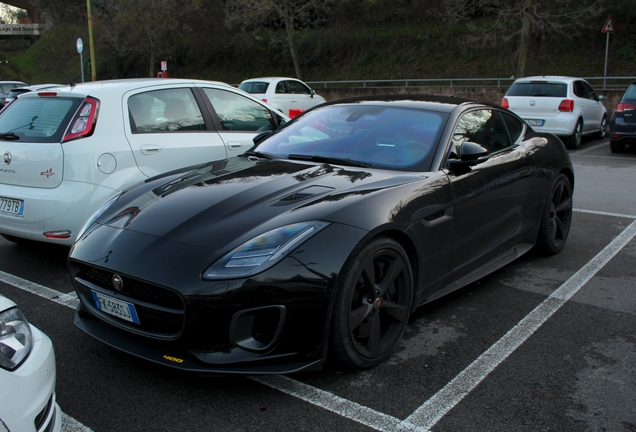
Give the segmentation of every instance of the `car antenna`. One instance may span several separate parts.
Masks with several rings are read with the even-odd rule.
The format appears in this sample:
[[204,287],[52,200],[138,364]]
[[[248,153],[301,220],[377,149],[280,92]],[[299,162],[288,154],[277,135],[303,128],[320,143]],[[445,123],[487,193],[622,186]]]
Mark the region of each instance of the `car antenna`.
[[70,86],[73,87],[76,85],[66,74],[63,70],[61,71]]

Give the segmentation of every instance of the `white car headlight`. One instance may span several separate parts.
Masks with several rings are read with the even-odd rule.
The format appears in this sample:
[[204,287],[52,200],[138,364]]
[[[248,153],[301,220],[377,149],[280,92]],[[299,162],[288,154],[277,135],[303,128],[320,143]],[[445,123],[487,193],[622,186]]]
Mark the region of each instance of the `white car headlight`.
[[26,318],[18,308],[12,308],[0,313],[0,367],[7,370],[14,370],[27,358],[31,351],[33,343],[33,340],[30,326]]
[[206,269],[203,274],[203,279],[208,280],[243,277],[263,271],[278,262],[300,244],[327,226],[329,222],[317,221],[311,221],[292,224],[277,228],[260,235],[234,249]]

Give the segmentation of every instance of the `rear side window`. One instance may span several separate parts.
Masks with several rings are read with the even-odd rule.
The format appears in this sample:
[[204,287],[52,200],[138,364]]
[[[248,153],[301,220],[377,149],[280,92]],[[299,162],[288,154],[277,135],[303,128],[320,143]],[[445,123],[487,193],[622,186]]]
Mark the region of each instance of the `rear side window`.
[[128,100],[128,109],[131,122],[131,133],[165,133],[207,130],[202,114],[190,88],[175,88],[141,93],[131,96]]
[[623,99],[629,99],[633,100],[636,99],[636,85],[632,84],[627,90],[624,96],[623,95]]
[[16,136],[12,140],[42,143],[60,143],[67,126],[80,103],[80,99],[70,98],[54,98],[40,97],[30,98],[24,97],[18,99],[7,108],[0,116],[0,134],[12,133]]
[[521,83],[514,83],[507,92],[507,96],[519,96],[542,97],[561,97],[565,98],[567,94],[567,83],[533,82],[523,82]]
[[265,82],[259,82],[247,82],[239,84],[239,89],[243,90],[251,94],[259,94],[266,93],[269,83]]

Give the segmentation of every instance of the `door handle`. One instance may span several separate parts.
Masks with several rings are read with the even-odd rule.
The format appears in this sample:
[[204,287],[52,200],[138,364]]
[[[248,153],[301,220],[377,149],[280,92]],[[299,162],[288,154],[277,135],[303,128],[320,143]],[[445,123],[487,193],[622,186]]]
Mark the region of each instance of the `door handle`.
[[243,147],[243,143],[239,142],[235,142],[229,141],[227,144],[230,150],[237,150],[242,148]]
[[163,148],[155,145],[152,145],[146,144],[141,146],[141,153],[145,155],[151,155],[159,153],[162,149]]

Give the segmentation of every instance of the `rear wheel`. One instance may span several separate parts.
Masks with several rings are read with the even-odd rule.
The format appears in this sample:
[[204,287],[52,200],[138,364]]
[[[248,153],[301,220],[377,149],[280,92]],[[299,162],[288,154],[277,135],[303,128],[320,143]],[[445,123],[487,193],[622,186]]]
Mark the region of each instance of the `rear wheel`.
[[610,148],[611,152],[616,153],[621,153],[625,151],[625,147],[626,147],[625,143],[618,142],[614,141],[610,141]]
[[572,218],[572,188],[569,180],[564,174],[560,174],[554,183],[542,214],[537,241],[537,246],[540,252],[546,255],[552,255],[561,251],[568,237]]
[[579,119],[576,124],[574,130],[574,132],[571,136],[567,138],[567,147],[571,149],[578,149],[580,146],[582,138],[582,121]]
[[331,320],[329,348],[329,358],[339,365],[348,368],[370,368],[389,358],[401,339],[407,324],[413,300],[413,279],[409,260],[403,248],[394,240],[384,237],[378,237],[370,241],[350,257],[345,265],[337,287],[338,291]]
[[601,122],[599,130],[596,135],[598,139],[602,139],[606,136],[607,130],[607,117],[604,115]]

